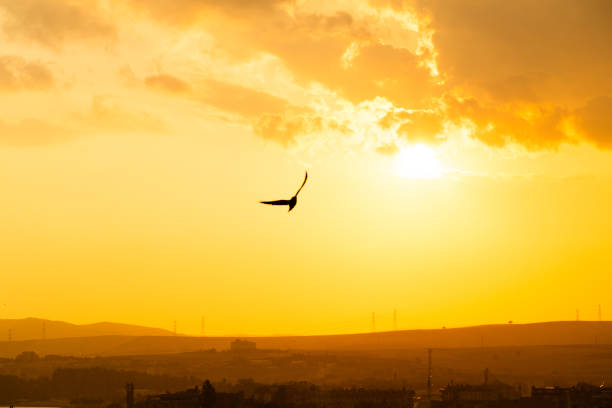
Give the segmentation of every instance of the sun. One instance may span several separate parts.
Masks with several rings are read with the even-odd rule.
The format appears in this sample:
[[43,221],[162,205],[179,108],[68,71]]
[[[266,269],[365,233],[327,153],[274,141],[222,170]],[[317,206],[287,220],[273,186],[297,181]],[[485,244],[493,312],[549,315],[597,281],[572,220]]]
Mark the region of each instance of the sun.
[[401,177],[416,179],[434,179],[442,176],[443,170],[441,163],[438,158],[434,149],[422,144],[408,146],[402,147],[400,151],[396,156],[395,165],[397,175]]

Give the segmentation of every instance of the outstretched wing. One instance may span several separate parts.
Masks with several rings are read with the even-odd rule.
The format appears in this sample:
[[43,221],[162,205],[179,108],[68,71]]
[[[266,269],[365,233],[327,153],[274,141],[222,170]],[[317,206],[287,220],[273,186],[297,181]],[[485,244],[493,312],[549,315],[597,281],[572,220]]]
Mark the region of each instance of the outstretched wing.
[[302,184],[296,193],[295,196],[297,196],[306,183],[306,182],[308,178],[308,174],[306,170],[305,174],[305,178]]
[[259,202],[263,204],[274,205],[288,205],[290,204],[290,200],[277,200],[273,201],[261,201]]

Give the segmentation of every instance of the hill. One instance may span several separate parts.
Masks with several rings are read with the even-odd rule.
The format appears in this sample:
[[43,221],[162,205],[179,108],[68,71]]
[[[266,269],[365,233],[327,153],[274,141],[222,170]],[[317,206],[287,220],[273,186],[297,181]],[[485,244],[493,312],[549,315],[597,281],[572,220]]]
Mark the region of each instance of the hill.
[[[257,347],[263,349],[319,350],[396,350],[420,348],[469,348],[492,347],[589,345],[593,344],[612,345],[612,322],[581,322],[551,322],[527,324],[488,325],[449,329],[421,330],[412,330],[359,334],[311,336],[254,337],[249,339],[257,343]],[[228,349],[233,337],[204,337],[168,336],[169,332],[162,330],[110,324],[114,329],[127,331],[119,335],[109,335],[110,328],[103,333],[99,326],[94,325],[78,326],[81,330],[94,330],[96,334],[80,337],[66,335],[62,338],[35,340],[0,342],[0,357],[13,357],[23,351],[31,350],[41,354],[80,355],[84,356],[99,355],[127,355],[173,353],[202,350],[214,348],[218,350]],[[76,329],[62,333],[85,333]],[[155,335],[156,331],[164,332],[163,336]],[[42,321],[38,320],[39,334]]]
[[117,323],[103,322],[90,324],[80,325],[60,321],[56,321],[34,318],[26,318],[24,319],[0,319],[0,333],[2,340],[8,340],[8,333],[10,329],[12,341],[21,341],[47,339],[55,339],[85,337],[117,335],[122,336],[170,336],[174,333],[162,329]]

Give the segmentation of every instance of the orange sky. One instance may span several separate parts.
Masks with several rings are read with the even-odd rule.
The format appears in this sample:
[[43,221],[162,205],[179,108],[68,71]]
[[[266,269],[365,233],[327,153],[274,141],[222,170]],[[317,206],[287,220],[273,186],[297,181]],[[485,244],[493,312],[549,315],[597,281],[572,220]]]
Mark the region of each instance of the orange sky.
[[[597,304],[610,311],[612,168],[612,7],[608,0],[515,2],[424,0],[281,0],[249,1],[177,0],[173,2],[142,0],[0,0],[0,256],[0,318],[39,317],[82,323],[106,320],[170,328],[176,319],[179,331],[199,335],[201,316],[205,316],[207,334],[344,333],[370,330],[371,312],[377,312],[377,329],[392,329],[393,308],[398,310],[399,328],[423,328],[491,323],[574,319],[576,307],[584,320],[597,318]],[[260,205],[258,201],[291,197],[301,182],[305,168],[311,174],[294,211]]]

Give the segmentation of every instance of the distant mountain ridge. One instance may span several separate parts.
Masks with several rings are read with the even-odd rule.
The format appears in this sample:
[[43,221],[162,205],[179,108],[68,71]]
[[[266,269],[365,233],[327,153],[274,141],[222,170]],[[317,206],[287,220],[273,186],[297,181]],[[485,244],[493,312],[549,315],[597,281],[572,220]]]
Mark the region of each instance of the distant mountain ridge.
[[162,329],[135,325],[107,322],[102,322],[81,325],[58,321],[35,318],[26,318],[22,319],[0,319],[0,341],[8,341],[9,331],[10,330],[11,341],[19,341],[49,339],[77,338],[82,337],[109,336],[113,335],[124,336],[170,336],[175,334],[170,331]]
[[[373,351],[424,348],[461,348],[594,345],[612,345],[612,321],[562,321],[524,324],[502,324],[443,329],[419,330],[405,330],[371,333],[331,335],[303,336],[254,337],[242,336],[256,342],[257,348],[264,349]],[[13,357],[23,351],[34,351],[41,355],[51,354],[88,356],[137,355],[187,352],[210,349],[227,350],[235,337],[227,336],[211,337],[174,336],[170,331],[127,325],[118,325],[111,323],[78,326],[63,323],[71,328],[78,327],[79,333],[91,332],[89,336],[67,336],[76,332],[64,332],[65,337],[41,339],[42,319],[32,319],[37,330],[33,333],[38,336],[35,340],[10,341],[0,338],[0,357]],[[6,330],[6,320],[0,320],[0,330]],[[46,321],[46,331],[55,329]],[[123,330],[122,334],[110,332]]]

